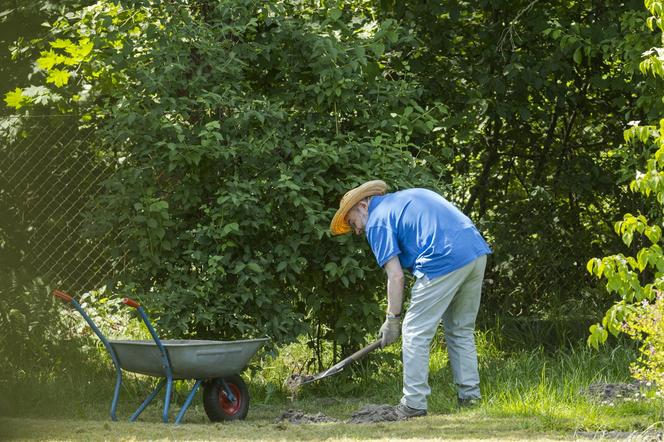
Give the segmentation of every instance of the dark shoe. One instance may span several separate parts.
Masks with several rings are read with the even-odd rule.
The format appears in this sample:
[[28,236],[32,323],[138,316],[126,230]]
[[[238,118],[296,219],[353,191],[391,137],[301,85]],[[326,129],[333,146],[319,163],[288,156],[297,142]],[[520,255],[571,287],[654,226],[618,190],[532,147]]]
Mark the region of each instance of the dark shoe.
[[479,405],[481,400],[480,398],[458,398],[458,407],[461,408],[471,408],[475,407]]
[[395,408],[396,416],[401,420],[409,419],[415,417],[427,416],[427,409],[418,409],[412,408],[400,402]]

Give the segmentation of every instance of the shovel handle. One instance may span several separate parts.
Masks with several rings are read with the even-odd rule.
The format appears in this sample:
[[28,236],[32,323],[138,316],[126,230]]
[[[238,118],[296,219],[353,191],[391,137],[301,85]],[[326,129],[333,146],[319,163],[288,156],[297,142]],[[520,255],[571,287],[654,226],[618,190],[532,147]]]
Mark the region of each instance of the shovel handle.
[[381,346],[381,340],[379,339],[370,344],[354,353],[345,360],[356,361],[362,358],[368,354]]
[[374,350],[381,347],[381,340],[379,339],[370,344],[354,353],[348,357],[344,359],[335,365],[332,369],[342,369],[352,363],[361,359]]

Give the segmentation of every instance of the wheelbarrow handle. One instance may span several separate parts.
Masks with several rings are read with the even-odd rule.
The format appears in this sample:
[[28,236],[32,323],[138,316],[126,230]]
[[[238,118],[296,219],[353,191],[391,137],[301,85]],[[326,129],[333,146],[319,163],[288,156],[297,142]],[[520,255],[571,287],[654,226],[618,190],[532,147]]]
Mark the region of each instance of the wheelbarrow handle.
[[[156,331],[152,325],[145,311],[139,303],[131,298],[125,297],[121,302],[127,306],[135,308],[160,351],[162,359],[162,365],[166,372],[166,398],[162,418],[164,422],[168,422],[168,408],[170,403],[171,391],[173,379],[172,368],[167,350],[164,346]],[[139,408],[136,413],[129,420],[134,421],[142,411],[142,408]]]
[[140,304],[136,301],[130,298],[125,297],[122,301],[125,305],[138,309],[140,306]]
[[122,380],[121,366],[116,354],[110,343],[79,303],[74,297],[60,290],[56,289],[52,291],[52,295],[68,303],[80,313],[83,318],[101,341],[110,355],[116,370],[116,382],[110,413],[112,421],[117,421],[116,411]]
[[52,295],[60,299],[64,302],[72,303],[73,297],[70,295],[62,291],[55,289],[57,290],[53,290]]

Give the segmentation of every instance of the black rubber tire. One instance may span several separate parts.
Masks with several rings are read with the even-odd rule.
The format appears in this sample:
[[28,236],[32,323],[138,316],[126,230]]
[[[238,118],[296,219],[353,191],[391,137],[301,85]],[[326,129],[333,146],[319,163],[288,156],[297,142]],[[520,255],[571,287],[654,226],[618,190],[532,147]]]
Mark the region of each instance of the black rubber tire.
[[231,375],[223,379],[236,397],[234,402],[228,401],[222,382],[222,378],[216,378],[206,382],[203,388],[203,400],[205,412],[211,421],[216,422],[222,421],[241,420],[245,419],[247,415],[249,407],[249,391],[243,379],[238,375]]

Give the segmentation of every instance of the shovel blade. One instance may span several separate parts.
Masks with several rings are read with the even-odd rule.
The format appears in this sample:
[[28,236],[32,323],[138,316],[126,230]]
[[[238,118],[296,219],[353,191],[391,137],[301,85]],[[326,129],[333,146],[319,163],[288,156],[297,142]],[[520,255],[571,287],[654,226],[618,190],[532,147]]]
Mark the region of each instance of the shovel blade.
[[331,367],[324,371],[314,375],[310,375],[292,374],[285,382],[286,388],[292,392],[296,392],[301,385],[317,381],[324,378],[334,375],[342,371],[345,367],[367,355],[370,352],[380,347],[381,345],[381,341],[377,340]]
[[339,368],[337,367],[333,367],[325,371],[314,375],[292,374],[286,381],[285,385],[290,391],[294,391],[302,385],[313,382],[317,381],[326,377],[334,375],[343,370],[343,367]]

